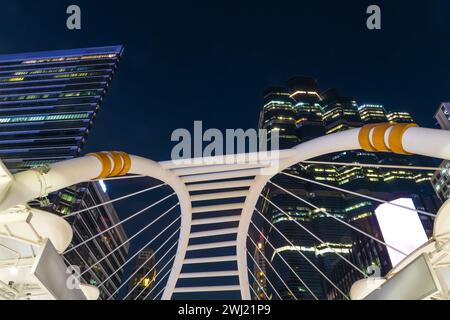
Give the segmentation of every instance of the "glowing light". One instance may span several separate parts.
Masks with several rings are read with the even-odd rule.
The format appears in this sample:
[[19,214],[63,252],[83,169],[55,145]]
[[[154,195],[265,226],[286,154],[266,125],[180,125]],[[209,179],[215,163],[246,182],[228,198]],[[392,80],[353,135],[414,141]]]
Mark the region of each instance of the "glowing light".
[[[428,239],[420,219],[416,212],[386,203],[379,206],[375,211],[376,216],[385,242],[391,246],[407,254],[412,252],[428,240]],[[393,266],[397,265],[402,260],[405,258],[402,254],[388,247],[387,250]],[[401,198],[390,202],[391,203],[403,206],[412,209],[416,209],[411,198]]]
[[106,185],[103,180],[100,180],[99,183],[103,191],[103,192],[107,192],[107,188]]
[[291,98],[299,94],[301,94],[316,95],[317,97],[321,97],[320,96],[317,92],[309,91],[297,91],[293,93],[290,96]]
[[150,278],[144,278],[143,283],[145,287],[149,286],[150,282],[151,282]]

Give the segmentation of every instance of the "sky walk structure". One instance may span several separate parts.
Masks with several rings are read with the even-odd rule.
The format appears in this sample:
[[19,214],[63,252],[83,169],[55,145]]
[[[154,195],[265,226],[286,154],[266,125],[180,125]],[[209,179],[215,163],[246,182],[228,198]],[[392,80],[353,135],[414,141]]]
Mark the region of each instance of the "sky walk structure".
[[[0,175],[0,277],[0,299],[97,299],[99,295],[98,287],[76,282],[76,273],[68,272],[62,254],[77,248],[71,244],[73,232],[66,219],[27,205],[32,200],[83,181],[151,177],[162,183],[133,194],[155,190],[162,186],[170,186],[172,193],[149,205],[146,209],[154,207],[172,197],[176,198],[176,204],[150,223],[154,223],[177,206],[181,213],[156,236],[164,235],[166,239],[155,252],[162,250],[168,258],[165,264],[160,266],[153,289],[146,296],[166,300],[194,293],[207,293],[209,298],[223,292],[237,292],[243,301],[255,297],[253,285],[254,251],[248,252],[252,239],[248,237],[250,227],[257,228],[253,218],[259,215],[256,204],[264,187],[269,183],[302,202],[306,200],[273,183],[272,178],[292,166],[328,153],[361,149],[374,152],[389,152],[407,155],[414,154],[450,160],[450,131],[422,128],[412,124],[381,123],[368,125],[316,138],[289,149],[274,151],[159,162],[121,152],[100,152],[13,174],[2,165]],[[350,293],[343,292],[320,268],[308,260],[319,274],[347,299],[447,299],[450,285],[450,202],[446,201],[436,216],[423,210],[406,208],[396,204],[389,205],[410,210],[419,215],[431,215],[435,218],[433,235],[424,245],[411,252],[406,252],[380,239],[374,240],[405,256],[384,278],[375,278],[360,269],[339,252],[328,249],[363,275],[363,279],[354,284]],[[234,254],[216,255],[207,252],[218,248],[231,248]],[[141,210],[112,226],[113,229],[147,210]],[[214,265],[223,262],[232,262],[229,269],[217,270]],[[298,229],[320,239],[298,221]],[[217,241],[219,236],[230,236],[229,240]],[[134,196],[130,194],[110,201],[111,202]],[[200,272],[189,267],[203,265]],[[212,279],[225,279],[216,286]],[[218,204],[213,201],[227,199],[227,203]],[[203,252],[207,254],[192,257],[194,252]],[[291,266],[287,265],[297,277],[302,278]],[[83,214],[88,208],[68,215]],[[350,228],[356,227],[335,218]],[[356,229],[369,238],[374,236]],[[314,291],[305,286],[314,298]],[[374,199],[382,204],[387,202],[381,199]],[[190,286],[182,283],[186,280],[190,280]],[[266,258],[267,263],[270,268],[270,257]],[[383,166],[379,164],[360,164],[364,165]],[[84,241],[90,241],[100,233]],[[170,236],[164,234],[172,229]]]

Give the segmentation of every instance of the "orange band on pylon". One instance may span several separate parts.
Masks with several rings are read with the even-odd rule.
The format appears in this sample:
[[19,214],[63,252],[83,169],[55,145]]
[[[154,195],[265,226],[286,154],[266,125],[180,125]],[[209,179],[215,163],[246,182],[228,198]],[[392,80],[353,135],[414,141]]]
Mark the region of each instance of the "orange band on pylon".
[[370,133],[373,128],[377,126],[376,124],[367,124],[369,125],[365,125],[360,129],[358,138],[361,148],[366,151],[377,151],[372,145],[371,141],[370,140]]
[[116,175],[121,176],[122,176],[126,175],[129,171],[131,167],[131,159],[129,155],[127,153],[123,152],[118,152],[122,157],[122,161],[123,165],[122,170]]
[[111,177],[117,176],[123,170],[124,162],[120,153],[115,151],[112,151],[108,154],[112,157],[114,165],[112,170],[109,176],[113,176]]
[[[403,147],[403,136],[408,129],[412,127],[417,127],[417,125],[413,123],[402,124],[394,123],[380,123],[378,124],[369,124],[364,126],[360,129],[358,138],[361,148],[366,151],[391,152],[399,154],[410,155],[411,153],[407,152]],[[389,131],[388,143],[387,145],[385,139],[386,133],[389,128],[393,128]]]
[[392,150],[386,145],[385,140],[385,134],[388,129],[389,128],[395,125],[391,123],[383,123],[376,126],[373,131],[372,138],[372,144],[375,150],[383,152],[387,152]]
[[89,153],[88,156],[93,156],[97,158],[100,162],[102,166],[102,170],[98,177],[94,178],[97,179],[102,179],[107,177],[110,175],[112,168],[111,161],[107,154],[101,153]]
[[408,152],[404,149],[402,140],[405,133],[409,128],[413,127],[417,127],[418,125],[413,123],[409,123],[407,124],[396,124],[392,129],[389,136],[389,145],[391,150],[395,153],[407,155],[411,155],[412,154]]

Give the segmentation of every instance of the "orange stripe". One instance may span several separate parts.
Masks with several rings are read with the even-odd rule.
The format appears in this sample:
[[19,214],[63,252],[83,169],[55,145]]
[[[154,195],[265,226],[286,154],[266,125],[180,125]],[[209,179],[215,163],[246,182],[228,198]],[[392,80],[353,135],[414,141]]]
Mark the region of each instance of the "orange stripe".
[[391,123],[381,123],[377,125],[373,131],[372,137],[373,147],[378,151],[382,152],[386,152],[391,151],[385,143],[385,134],[388,128],[392,127],[394,125]]
[[102,170],[99,176],[94,179],[102,179],[108,177],[111,171],[111,163],[110,159],[106,154],[98,153],[89,153],[88,156],[95,156],[100,161],[102,166]]
[[358,138],[361,148],[366,151],[376,151],[372,145],[370,141],[370,133],[371,129],[377,126],[376,124],[367,124],[369,125],[365,125],[360,129]]
[[400,154],[410,155],[412,154],[408,152],[403,148],[402,139],[404,134],[407,130],[408,129],[412,127],[418,127],[418,125],[413,123],[410,123],[406,124],[396,124],[392,129],[389,136],[389,142],[390,148],[392,152]]
[[118,176],[122,176],[126,175],[129,171],[131,167],[131,159],[129,155],[127,153],[123,152],[118,152],[122,157],[123,163],[122,161],[123,165],[122,169],[118,174]]
[[119,152],[111,151],[109,153],[113,160],[114,165],[112,170],[109,176],[113,177],[118,175],[123,169],[124,165],[124,160],[123,162],[122,157]]

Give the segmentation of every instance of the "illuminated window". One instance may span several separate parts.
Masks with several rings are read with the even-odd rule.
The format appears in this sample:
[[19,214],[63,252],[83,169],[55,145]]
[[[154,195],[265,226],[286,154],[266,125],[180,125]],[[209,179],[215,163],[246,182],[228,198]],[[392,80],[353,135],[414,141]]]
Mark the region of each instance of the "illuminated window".
[[73,203],[76,199],[77,198],[73,195],[66,193],[61,194],[61,199],[69,203]]
[[58,205],[56,209],[56,211],[63,215],[65,215],[71,212],[71,209],[69,207],[61,205]]
[[10,78],[0,79],[0,82],[13,82],[22,81],[26,78],[22,77],[12,77],[14,78]]
[[10,117],[0,117],[0,123],[16,123],[25,122],[46,121],[67,120],[71,120],[84,119],[89,118],[89,113],[69,113],[65,114],[42,115],[32,116]]

